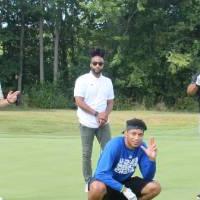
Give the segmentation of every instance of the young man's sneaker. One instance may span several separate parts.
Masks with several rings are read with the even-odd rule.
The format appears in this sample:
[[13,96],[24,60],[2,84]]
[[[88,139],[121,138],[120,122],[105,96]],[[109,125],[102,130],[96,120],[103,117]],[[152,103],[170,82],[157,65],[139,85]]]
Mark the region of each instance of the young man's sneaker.
[[85,186],[84,192],[85,190],[86,194],[89,190],[88,186],[89,188],[88,183],[86,183]]
[[200,195],[199,193],[196,197],[197,200],[200,200]]

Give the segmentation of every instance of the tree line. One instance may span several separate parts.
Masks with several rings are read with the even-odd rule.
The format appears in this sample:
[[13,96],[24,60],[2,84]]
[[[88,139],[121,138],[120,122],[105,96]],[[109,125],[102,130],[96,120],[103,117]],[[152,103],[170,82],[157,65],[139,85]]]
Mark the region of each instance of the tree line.
[[73,107],[73,90],[75,78],[88,71],[90,59],[89,52],[92,48],[99,47],[105,50],[106,54],[105,74],[112,79],[115,90],[116,102],[116,108],[129,108],[138,104],[147,107],[152,107],[156,105],[163,105],[169,108],[176,106],[181,109],[192,105],[196,105],[194,101],[186,96],[186,88],[191,79],[192,74],[196,73],[200,68],[200,0],[194,0],[150,0],[35,0],[1,0],[0,5],[0,80],[5,92],[11,88],[19,89],[23,95],[23,102],[31,106],[48,107]]

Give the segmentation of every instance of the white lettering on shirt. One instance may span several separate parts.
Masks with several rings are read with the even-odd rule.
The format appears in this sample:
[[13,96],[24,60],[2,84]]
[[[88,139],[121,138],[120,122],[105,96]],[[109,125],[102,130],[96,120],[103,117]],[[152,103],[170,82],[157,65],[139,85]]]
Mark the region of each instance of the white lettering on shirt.
[[116,173],[123,174],[133,173],[134,172],[136,167],[138,163],[138,157],[132,159],[128,159],[120,158],[120,159],[117,165],[114,170]]

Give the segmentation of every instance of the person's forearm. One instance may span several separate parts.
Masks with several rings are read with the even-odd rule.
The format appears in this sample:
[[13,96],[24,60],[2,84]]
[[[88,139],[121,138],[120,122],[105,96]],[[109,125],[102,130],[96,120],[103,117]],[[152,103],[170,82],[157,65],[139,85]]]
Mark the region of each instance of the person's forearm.
[[187,88],[187,94],[191,96],[195,95],[197,92],[199,88],[195,83],[190,84]]
[[8,101],[6,100],[8,99],[1,99],[0,102],[0,107],[5,107],[9,105]]
[[152,180],[154,178],[156,171],[156,161],[152,161],[148,159],[146,159],[145,164],[144,162],[141,166],[140,164],[140,170],[142,174],[144,179],[147,180]]
[[95,179],[102,182],[113,189],[119,192],[121,192],[123,188],[123,184],[116,180],[111,176],[107,173],[100,173],[102,174],[95,175]]
[[96,113],[96,111],[89,106],[84,102],[84,98],[80,97],[75,97],[76,105],[83,110],[88,113],[92,115],[95,115]]
[[109,115],[111,112],[113,108],[114,102],[114,100],[108,100],[107,103],[106,111],[105,112]]

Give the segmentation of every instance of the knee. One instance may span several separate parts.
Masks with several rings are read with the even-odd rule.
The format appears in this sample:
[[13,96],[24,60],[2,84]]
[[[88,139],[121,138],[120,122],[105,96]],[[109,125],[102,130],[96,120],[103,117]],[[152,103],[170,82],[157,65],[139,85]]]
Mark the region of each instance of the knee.
[[99,181],[95,181],[91,183],[89,187],[88,199],[90,200],[97,199],[102,199],[106,192],[106,188],[105,184]]
[[105,184],[99,181],[94,181],[90,184],[89,189],[89,191],[97,193],[101,193],[106,192],[106,188]]
[[155,197],[156,196],[161,192],[161,186],[159,182],[155,181],[154,181],[150,183],[149,187],[149,191],[152,195],[153,193]]

